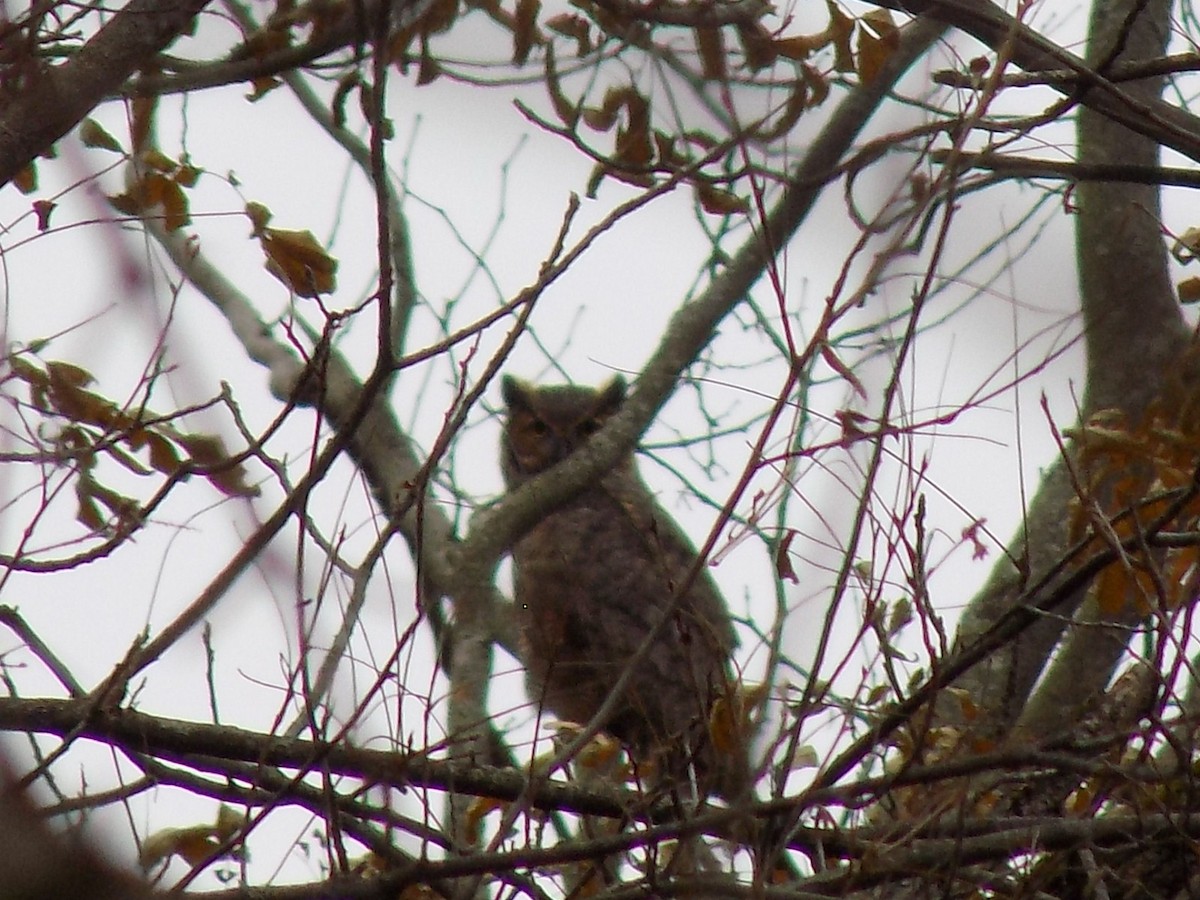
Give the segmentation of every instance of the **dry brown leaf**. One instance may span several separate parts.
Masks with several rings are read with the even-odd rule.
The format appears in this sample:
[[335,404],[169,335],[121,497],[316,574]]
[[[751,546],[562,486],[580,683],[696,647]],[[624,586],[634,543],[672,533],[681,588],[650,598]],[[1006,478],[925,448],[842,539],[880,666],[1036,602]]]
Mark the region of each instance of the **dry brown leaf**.
[[312,298],[336,290],[336,272],[338,263],[317,241],[310,231],[264,228],[260,239],[267,261],[264,267],[298,296]]
[[91,118],[87,118],[80,124],[79,135],[80,139],[85,147],[103,149],[119,153],[123,152],[122,146],[97,122]]
[[1193,304],[1200,301],[1200,277],[1186,278],[1176,285],[1176,291],[1180,297],[1181,304]]
[[57,207],[56,203],[49,200],[42,199],[32,202],[32,208],[35,214],[37,222],[37,228],[39,232],[46,232],[50,227],[50,217],[52,213]]
[[551,17],[545,21],[545,27],[563,36],[575,40],[577,44],[577,55],[581,56],[589,54],[593,47],[591,36],[590,26],[586,19],[574,14],[564,13]]
[[837,72],[855,72],[855,67],[851,44],[851,40],[854,30],[854,19],[842,12],[832,0],[827,0],[827,7],[830,14],[830,24],[827,33],[835,51],[834,67]]
[[27,195],[37,190],[38,184],[38,176],[35,162],[31,162],[20,169],[19,169],[13,178],[12,182],[22,194]]
[[519,66],[525,63],[533,46],[545,42],[545,37],[537,27],[537,18],[541,8],[541,0],[517,0],[515,15],[513,21],[513,40],[514,44],[513,63]]
[[779,55],[779,51],[770,33],[761,22],[745,23],[739,22],[735,26],[742,49],[746,66],[752,71],[758,71],[774,63]]
[[883,8],[868,13],[859,20],[858,37],[857,69],[860,80],[865,84],[872,83],[884,67],[891,56],[899,47],[899,33],[888,11]]
[[552,44],[546,47],[544,68],[545,76],[544,80],[550,95],[551,101],[556,113],[564,124],[573,131],[580,116],[580,109],[568,99],[562,91],[557,72]]
[[775,554],[776,573],[779,578],[797,584],[799,580],[792,565],[789,552],[790,545],[798,533],[793,529],[788,529],[778,547]]

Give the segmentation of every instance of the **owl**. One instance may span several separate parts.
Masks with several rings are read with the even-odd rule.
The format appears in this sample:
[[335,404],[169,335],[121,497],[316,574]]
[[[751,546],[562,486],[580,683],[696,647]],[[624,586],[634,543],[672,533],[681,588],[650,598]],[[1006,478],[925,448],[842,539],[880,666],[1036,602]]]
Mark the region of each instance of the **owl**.
[[[745,748],[713,747],[708,724],[715,700],[734,696],[731,654],[737,641],[726,606],[709,574],[702,566],[679,599],[674,598],[698,560],[694,548],[639,478],[633,453],[564,505],[551,510],[513,546],[514,595],[531,698],[541,708],[564,720],[587,724],[595,717],[642,643],[665,615],[671,620],[657,632],[651,651],[636,664],[629,685],[601,726],[626,745],[635,760],[654,761],[661,781],[688,778],[692,773],[702,794],[712,792],[731,800],[747,790],[751,781]],[[602,387],[538,386],[507,376],[501,385],[507,413],[502,442],[502,470],[509,491],[568,457],[620,409],[626,394],[626,382],[618,376]]]

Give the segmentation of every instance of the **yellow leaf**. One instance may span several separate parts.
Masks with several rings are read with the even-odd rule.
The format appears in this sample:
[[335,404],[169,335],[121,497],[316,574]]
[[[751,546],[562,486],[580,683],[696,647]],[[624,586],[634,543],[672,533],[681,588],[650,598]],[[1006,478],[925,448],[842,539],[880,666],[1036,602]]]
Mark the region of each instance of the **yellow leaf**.
[[1092,809],[1095,797],[1095,789],[1093,785],[1085,783],[1071,793],[1064,804],[1064,810],[1069,814],[1075,816],[1087,816]]
[[717,215],[745,214],[750,209],[747,202],[732,192],[716,188],[704,181],[698,181],[695,185],[696,195],[706,213]]
[[1175,259],[1183,264],[1187,264],[1200,255],[1200,228],[1191,227],[1178,236],[1172,246],[1171,252]]
[[167,859],[172,855],[175,842],[175,829],[163,829],[148,836],[142,841],[139,856],[139,862],[143,869],[147,870]]
[[189,453],[191,461],[205,470],[204,477],[215,487],[230,496],[247,497],[259,496],[259,488],[247,482],[247,472],[242,465],[232,463],[220,437],[200,434],[180,434],[175,436],[176,441]]
[[820,762],[820,757],[814,746],[805,744],[797,748],[791,759],[791,764],[790,768],[794,771],[807,768],[815,768],[819,766]]
[[1096,583],[1096,598],[1101,611],[1107,615],[1113,616],[1123,611],[1128,604],[1130,583],[1125,571],[1120,565],[1110,565],[1101,573]]
[[85,147],[103,149],[119,153],[123,152],[119,143],[97,122],[90,117],[81,122],[79,134],[81,140]]
[[483,820],[489,812],[503,810],[505,806],[505,801],[487,797],[477,797],[468,808],[466,814],[466,834],[474,836],[479,834]]
[[[154,833],[143,841],[139,858],[143,870],[147,870],[173,856],[177,856],[194,866],[203,862],[212,856],[225,841],[234,836],[243,825],[243,815],[223,805],[219,809],[215,825],[199,825],[177,828],[166,828]],[[235,850],[227,855],[235,855]]]
[[75,519],[89,531],[100,532],[104,530],[106,523],[106,518],[101,512],[99,506],[89,494],[80,491],[77,484],[77,494],[78,506]]
[[578,766],[591,771],[602,772],[611,771],[613,764],[617,762],[622,751],[620,742],[604,734],[597,734],[582,748],[575,761]]
[[252,226],[252,235],[257,237],[262,235],[272,216],[271,212],[265,205],[252,201],[247,203],[244,210],[251,222]]
[[279,79],[272,76],[260,76],[250,80],[251,92],[245,95],[245,99],[250,103],[254,103],[261,99],[272,91],[282,86],[283,82]]
[[966,722],[972,722],[979,718],[980,710],[973,697],[966,691],[960,688],[946,688],[946,696],[952,698],[957,702],[962,719]]
[[214,828],[214,834],[222,841],[226,841],[239,832],[246,823],[246,819],[243,813],[225,804],[220,804]]
[[709,722],[709,732],[714,747],[718,753],[729,754],[746,745],[749,737],[751,712],[765,700],[767,693],[767,685],[739,686],[734,689],[732,694],[723,694],[716,699],[710,711]]
[[51,361],[46,364],[46,368],[51,384],[56,387],[82,388],[94,382],[94,377],[87,371],[70,363],[58,361]]
[[194,187],[202,173],[202,170],[189,164],[179,166],[179,168],[174,175],[174,181],[182,187],[189,188]]
[[177,162],[158,150],[153,148],[142,154],[141,160],[143,164],[151,169],[164,173],[169,173],[174,171],[177,167]]
[[901,597],[893,606],[887,626],[886,633],[890,636],[894,637],[913,620],[913,611],[911,601],[906,597]]
[[141,212],[141,206],[139,198],[131,192],[125,192],[117,195],[109,195],[107,198],[110,204],[118,211],[126,215],[135,216]]
[[168,179],[162,179],[160,203],[163,209],[163,219],[165,228],[169,231],[175,231],[190,223],[189,204],[185,193],[176,181]]
[[154,123],[157,107],[157,98],[152,96],[134,98],[130,104],[132,114],[131,119],[131,143],[133,152],[138,153],[146,146],[150,136],[153,132]]
[[212,826],[195,826],[187,828],[168,828],[155,833],[143,842],[139,860],[144,870],[148,869],[174,855],[178,855],[190,864],[195,865],[204,861],[215,851],[219,844],[212,835]]
[[146,438],[150,451],[150,464],[156,470],[164,474],[172,474],[178,470],[181,464],[180,458],[171,442],[159,435],[152,432],[146,432]]
[[218,849],[220,843],[211,835],[211,828],[206,826],[199,826],[195,828],[180,830],[176,837],[173,852],[189,864],[194,866],[202,863]]

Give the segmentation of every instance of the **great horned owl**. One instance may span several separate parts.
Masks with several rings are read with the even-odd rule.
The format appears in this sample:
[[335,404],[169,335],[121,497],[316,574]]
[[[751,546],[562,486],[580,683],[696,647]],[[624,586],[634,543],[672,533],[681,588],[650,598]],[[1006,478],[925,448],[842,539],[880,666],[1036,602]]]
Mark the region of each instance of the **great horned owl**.
[[[545,517],[513,547],[515,594],[530,692],[535,703],[564,719],[585,724],[592,719],[655,624],[670,610],[671,620],[658,634],[651,650],[636,667],[628,688],[603,727],[629,747],[636,758],[668,765],[671,777],[683,777],[690,762],[702,792],[713,791],[731,800],[749,787],[745,749],[713,748],[707,726],[713,701],[732,692],[730,655],[736,641],[729,615],[716,586],[702,567],[678,601],[673,598],[697,560],[696,552],[671,517],[658,505],[638,474],[632,453],[596,482]],[[502,379],[507,418],[502,443],[502,470],[509,490],[571,455],[619,409],[625,398],[626,383],[618,376],[600,389],[575,386],[536,386],[509,376]]]

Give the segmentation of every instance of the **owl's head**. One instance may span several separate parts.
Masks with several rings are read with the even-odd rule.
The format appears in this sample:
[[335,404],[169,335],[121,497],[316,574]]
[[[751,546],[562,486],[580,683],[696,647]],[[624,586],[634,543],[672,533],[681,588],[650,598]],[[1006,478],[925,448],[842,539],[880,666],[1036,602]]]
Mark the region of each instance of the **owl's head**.
[[538,386],[507,375],[502,379],[502,396],[508,408],[502,444],[502,467],[505,480],[510,489],[567,457],[601,427],[620,407],[626,397],[626,381],[619,375],[600,388],[566,385]]

